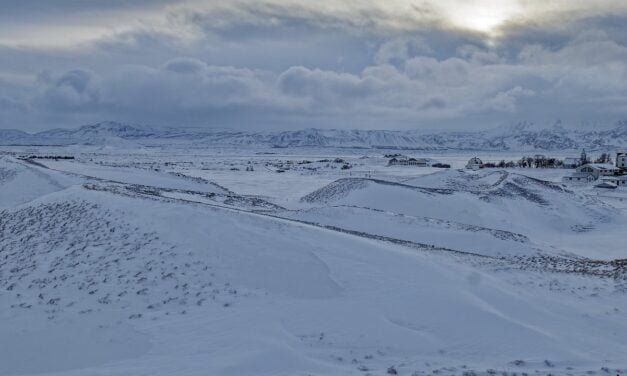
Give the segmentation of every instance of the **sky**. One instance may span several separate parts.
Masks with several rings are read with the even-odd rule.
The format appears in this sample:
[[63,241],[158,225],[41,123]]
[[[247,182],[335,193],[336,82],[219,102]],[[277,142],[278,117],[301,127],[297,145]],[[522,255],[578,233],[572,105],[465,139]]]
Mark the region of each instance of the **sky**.
[[627,119],[627,0],[253,0],[206,1],[134,0],[0,0],[0,127],[32,131],[75,126],[109,120],[160,126],[200,126],[260,130],[270,129],[331,128],[390,129],[481,129],[524,121],[549,126],[558,120],[575,125],[613,122]]

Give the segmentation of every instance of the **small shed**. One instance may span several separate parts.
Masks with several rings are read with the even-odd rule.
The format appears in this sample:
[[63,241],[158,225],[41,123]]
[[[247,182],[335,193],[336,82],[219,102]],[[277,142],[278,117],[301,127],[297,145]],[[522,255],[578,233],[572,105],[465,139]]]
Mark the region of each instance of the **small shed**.
[[607,181],[602,181],[594,186],[595,188],[612,189],[616,189],[617,187],[617,185],[611,182]]

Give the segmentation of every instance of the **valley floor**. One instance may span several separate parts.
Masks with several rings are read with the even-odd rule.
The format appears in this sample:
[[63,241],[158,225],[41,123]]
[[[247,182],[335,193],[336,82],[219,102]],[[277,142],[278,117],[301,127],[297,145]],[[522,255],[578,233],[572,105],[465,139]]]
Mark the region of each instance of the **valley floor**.
[[[256,151],[108,150],[84,148],[6,148],[0,154],[0,375],[492,375],[497,374],[612,375],[627,373],[627,205],[627,190],[620,188],[610,194],[585,186],[564,186],[560,179],[568,170],[459,170],[466,155],[439,155],[453,169],[387,167],[381,153],[358,151]],[[26,156],[71,155],[74,159],[22,158]]]

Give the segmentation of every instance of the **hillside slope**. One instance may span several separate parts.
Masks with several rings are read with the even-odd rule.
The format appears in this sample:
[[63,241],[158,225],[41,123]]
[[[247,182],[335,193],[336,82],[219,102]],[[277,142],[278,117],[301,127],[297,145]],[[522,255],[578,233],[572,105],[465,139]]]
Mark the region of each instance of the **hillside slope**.
[[[489,369],[521,373],[581,374],[607,366],[624,373],[627,345],[623,339],[627,329],[624,276],[609,278],[583,273],[558,273],[511,267],[496,259],[425,250],[282,218],[283,209],[268,213],[192,200],[187,196],[163,197],[158,188],[78,177],[74,174],[62,189],[41,192],[40,197],[0,210],[0,375],[105,375],[286,375],[444,374],[484,373]],[[363,188],[351,190],[342,200],[360,200],[368,189],[388,195],[390,188],[432,198],[445,194],[366,181]],[[0,182],[0,197],[15,188],[6,178]],[[35,167],[39,173],[60,179],[62,172]],[[478,229],[482,236],[495,235]]]
[[603,256],[604,247],[588,239],[604,238],[617,240],[627,224],[627,219],[623,213],[592,197],[575,193],[560,185],[505,171],[489,171],[469,172],[461,170],[448,170],[396,183],[382,180],[358,178],[341,179],[311,193],[301,200],[313,209],[291,213],[291,217],[359,229],[367,229],[380,235],[389,235],[408,240],[428,239],[431,244],[488,255],[534,254],[540,251],[552,253],[574,253],[584,256],[610,258],[621,254],[608,249],[607,255]]

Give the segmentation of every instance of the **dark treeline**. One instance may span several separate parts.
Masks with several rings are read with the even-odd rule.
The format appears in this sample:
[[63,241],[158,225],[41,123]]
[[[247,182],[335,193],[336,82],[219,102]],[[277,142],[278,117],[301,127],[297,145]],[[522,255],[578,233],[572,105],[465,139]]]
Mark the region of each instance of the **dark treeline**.
[[499,162],[487,162],[483,164],[483,168],[511,168],[515,167],[522,168],[559,168],[568,167],[572,168],[590,163],[612,163],[612,158],[610,153],[602,153],[597,159],[591,159],[586,153],[584,149],[578,159],[577,157],[575,165],[570,164],[566,166],[564,164],[564,160],[558,158],[541,155],[529,156],[524,156],[517,161],[508,161],[502,160]]

